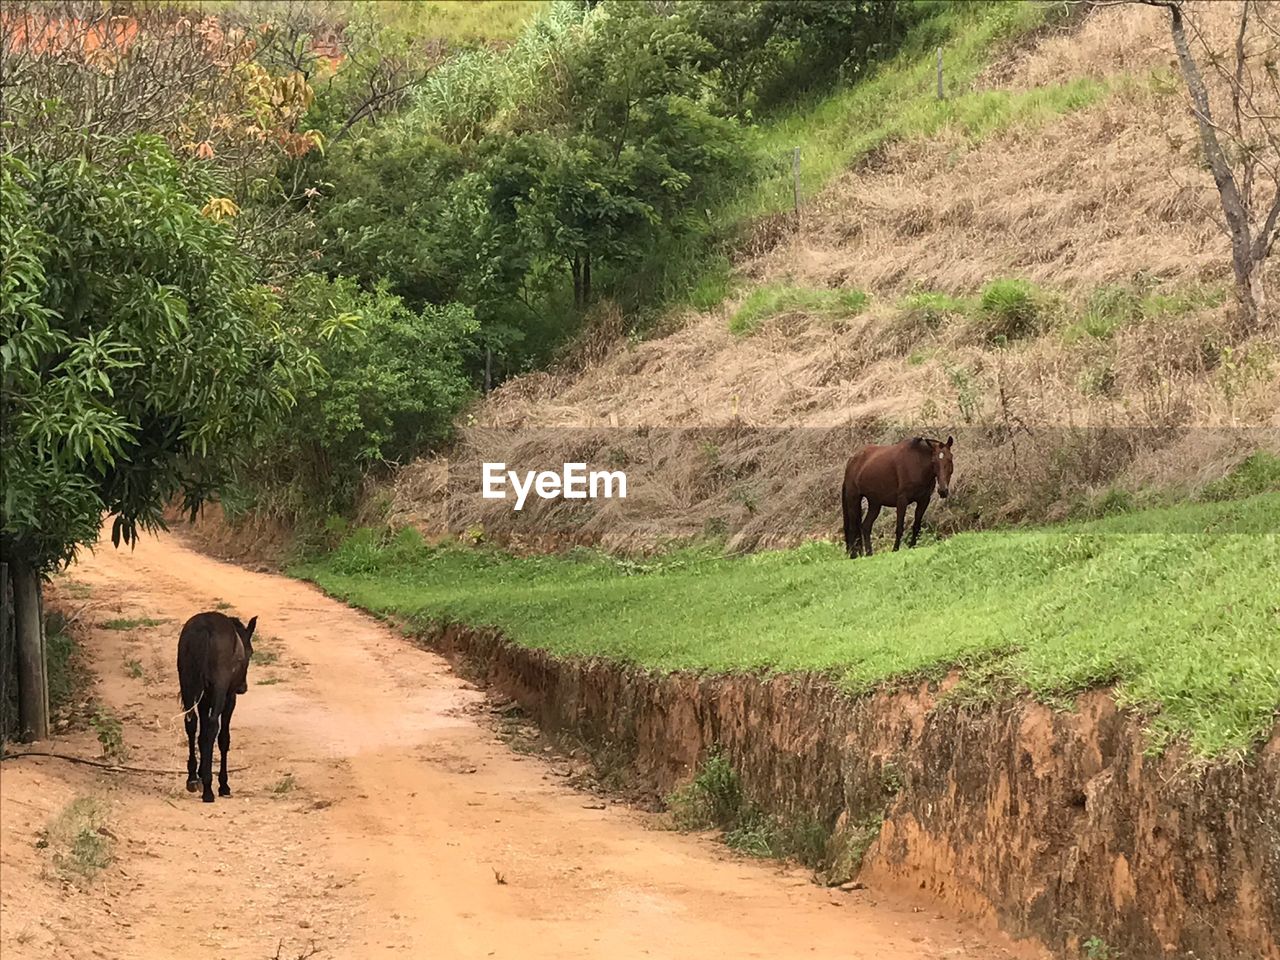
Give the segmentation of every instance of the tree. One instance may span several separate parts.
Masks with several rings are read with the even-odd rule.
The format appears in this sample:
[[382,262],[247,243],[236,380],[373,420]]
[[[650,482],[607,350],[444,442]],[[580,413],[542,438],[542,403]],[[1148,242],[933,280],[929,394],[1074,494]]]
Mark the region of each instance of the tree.
[[272,510],[288,521],[321,518],[329,512],[350,509],[364,476],[390,463],[405,462],[449,433],[455,415],[472,392],[462,368],[462,345],[475,329],[472,311],[455,303],[411,309],[384,284],[366,292],[351,278],[326,279],[313,274],[298,281],[284,296],[284,314],[301,326],[318,321],[334,333],[316,346],[316,355],[326,372],[297,389],[297,402],[273,429],[263,431],[251,457],[242,467],[239,485],[254,493],[258,508]]
[[139,134],[162,137],[176,156],[200,160],[217,173],[231,210],[240,214],[230,221],[242,245],[254,248],[263,276],[291,275],[301,261],[294,240],[305,218],[301,159],[321,145],[320,134],[302,125],[315,97],[305,77],[296,71],[276,72],[271,24],[239,26],[173,6],[152,4],[117,7],[99,0],[9,0],[0,11],[0,84],[3,90],[6,146],[23,158],[63,159],[80,156],[95,160],[101,143],[108,151],[123,138]]
[[[1197,125],[1203,156],[1217,187],[1226,231],[1230,237],[1236,294],[1245,326],[1255,327],[1266,306],[1262,266],[1271,253],[1280,227],[1280,40],[1280,26],[1273,9],[1255,0],[1240,0],[1234,42],[1230,54],[1219,48],[1197,24],[1180,0],[1140,0],[1168,12],[1173,43]],[[1208,65],[1213,83],[1207,82],[1199,60]],[[1225,121],[1215,105],[1225,108]]]
[[103,513],[114,514],[112,541],[131,545],[140,531],[163,527],[162,510],[177,497],[192,511],[217,490],[257,429],[279,417],[299,385],[316,370],[308,331],[285,326],[273,297],[254,282],[254,263],[239,250],[233,232],[207,201],[222,190],[197,164],[181,162],[157,137],[98,142],[95,159],[0,156],[0,232],[3,236],[3,297],[0,301],[0,416],[5,426],[5,454],[0,464],[0,547],[17,581],[45,575],[69,563],[79,547],[95,542]]

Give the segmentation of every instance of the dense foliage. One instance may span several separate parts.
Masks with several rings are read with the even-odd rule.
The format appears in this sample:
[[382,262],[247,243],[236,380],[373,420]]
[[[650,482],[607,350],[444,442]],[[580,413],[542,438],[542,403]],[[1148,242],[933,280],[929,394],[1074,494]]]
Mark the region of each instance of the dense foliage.
[[194,506],[226,481],[232,453],[253,442],[257,430],[280,417],[295,383],[313,368],[305,331],[291,327],[254,279],[254,264],[241,251],[229,226],[205,214],[206,199],[217,192],[202,171],[180,161],[155,138],[96,144],[98,157],[47,160],[37,153],[26,162],[6,153],[3,162],[4,289],[2,301],[3,420],[5,427],[3,542],[5,556],[47,570],[68,560],[77,545],[94,540],[103,511],[117,514],[113,535],[130,542],[138,529],[157,525],[166,502],[177,496]]
[[263,433],[245,477],[254,486],[257,502],[289,517],[305,515],[318,504],[337,509],[349,509],[363,474],[390,460],[404,461],[447,434],[452,416],[470,391],[462,370],[459,346],[474,327],[471,311],[457,304],[412,309],[382,286],[365,293],[351,279],[328,280],[312,275],[292,287],[283,312],[287,324],[299,328],[318,323],[335,334],[322,339],[314,350],[325,373],[299,386],[295,404]]
[[312,167],[324,193],[317,234],[321,270],[356,277],[366,289],[384,280],[411,305],[457,299],[475,308],[477,331],[469,368],[478,381],[485,349],[510,373],[543,362],[576,329],[580,313],[602,297],[620,300],[634,312],[661,300],[690,258],[707,259],[717,241],[714,212],[734,193],[745,189],[763,166],[748,137],[751,118],[809,90],[860,74],[888,51],[927,7],[862,0],[811,2],[690,0],[676,5],[635,2],[553,4],[507,51],[477,49],[449,59],[427,75],[397,117],[362,136],[340,142]]

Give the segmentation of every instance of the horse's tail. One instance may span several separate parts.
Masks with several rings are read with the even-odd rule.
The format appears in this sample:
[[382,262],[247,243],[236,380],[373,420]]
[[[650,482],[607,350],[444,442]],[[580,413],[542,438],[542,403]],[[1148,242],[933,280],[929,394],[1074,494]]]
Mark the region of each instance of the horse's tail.
[[841,498],[844,542],[848,556],[853,557],[861,546],[860,539],[860,519],[856,515],[858,511],[856,507],[846,478],[842,483],[841,490]]

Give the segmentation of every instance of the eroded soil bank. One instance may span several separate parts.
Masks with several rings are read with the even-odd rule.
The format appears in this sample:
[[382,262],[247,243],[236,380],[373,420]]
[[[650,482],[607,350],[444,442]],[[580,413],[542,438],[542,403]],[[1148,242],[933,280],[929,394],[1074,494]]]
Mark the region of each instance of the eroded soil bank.
[[433,628],[424,639],[466,671],[517,700],[546,730],[576,736],[628,768],[644,787],[662,794],[688,779],[709,750],[720,749],[738,771],[751,800],[774,814],[817,821],[832,832],[827,855],[837,871],[852,828],[884,815],[882,830],[864,857],[858,878],[871,885],[927,892],[1018,937],[1034,937],[1062,956],[1079,957],[1088,941],[1126,958],[1196,957],[1200,960],[1273,960],[1280,957],[1280,728],[1249,763],[1197,764],[1179,749],[1146,757],[1140,723],[1103,692],[1082,696],[1073,712],[1060,712],[1032,702],[964,708],[942,703],[936,686],[853,699],[822,678],[661,675],[611,663],[566,661],[510,643],[497,632],[452,625]]

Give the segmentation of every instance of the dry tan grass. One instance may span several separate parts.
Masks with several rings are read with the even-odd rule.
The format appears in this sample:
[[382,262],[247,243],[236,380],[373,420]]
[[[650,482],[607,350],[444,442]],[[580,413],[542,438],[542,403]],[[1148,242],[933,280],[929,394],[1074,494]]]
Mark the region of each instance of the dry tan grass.
[[[1098,11],[1070,35],[1048,37],[981,78],[985,86],[1024,89],[1087,74],[1107,82],[1112,91],[1102,103],[1035,130],[1013,130],[976,148],[954,135],[888,148],[873,169],[847,173],[814,201],[798,235],[739,266],[747,281],[862,288],[875,296],[872,307],[856,319],[831,321],[791,314],[773,319],[748,339],[728,332],[733,304],[685,319],[673,333],[645,342],[626,342],[616,311],[603,310],[594,332],[565,368],[511,380],[475,407],[450,457],[417,462],[397,474],[390,520],[436,534],[468,528],[530,548],[589,541],[620,549],[644,548],[672,538],[724,532],[734,547],[784,545],[838,530],[837,487],[844,460],[859,444],[931,430],[959,435],[957,497],[931,516],[942,530],[1064,515],[1083,498],[1111,487],[1194,486],[1221,474],[1259,444],[1280,450],[1280,324],[1242,340],[1229,335],[1231,307],[1211,307],[1125,326],[1111,338],[1066,344],[1060,320],[1042,337],[999,350],[982,344],[962,316],[928,329],[897,306],[901,295],[916,288],[968,295],[996,276],[1022,276],[1058,293],[1070,313],[1099,285],[1136,282],[1168,289],[1229,284],[1228,244],[1212,217],[1218,201],[1211,179],[1194,161],[1194,128],[1178,86],[1151,79],[1173,56],[1160,11],[1119,7]],[[582,459],[597,467],[625,464],[632,489],[625,502],[534,501],[518,516],[504,503],[476,498],[480,458],[534,470]],[[1217,8],[1203,9],[1214,30],[1231,28]],[[1265,438],[1239,428],[1270,427]]]

